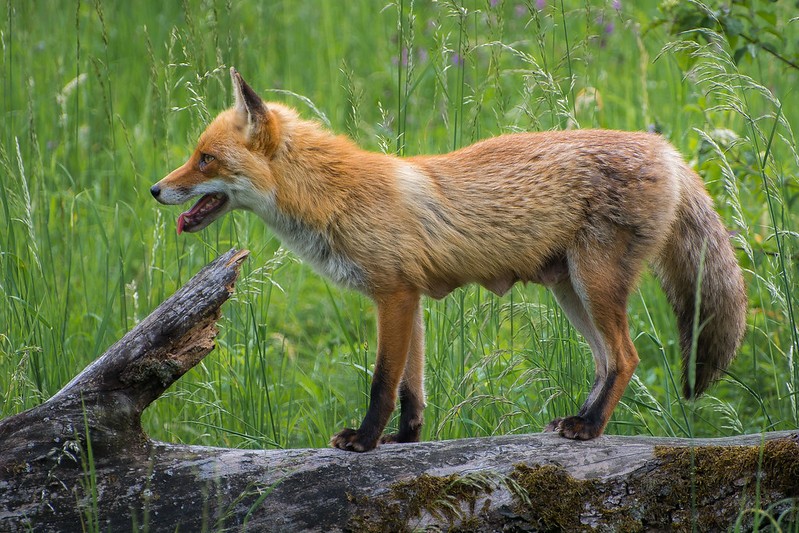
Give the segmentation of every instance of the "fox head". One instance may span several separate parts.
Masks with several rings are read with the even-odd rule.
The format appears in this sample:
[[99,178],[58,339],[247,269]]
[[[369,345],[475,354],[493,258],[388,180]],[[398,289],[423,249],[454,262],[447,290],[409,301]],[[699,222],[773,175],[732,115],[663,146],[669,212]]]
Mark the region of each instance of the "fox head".
[[226,213],[234,209],[258,210],[258,205],[274,188],[270,166],[270,161],[281,146],[281,121],[273,104],[267,105],[245,81],[235,69],[230,70],[236,100],[234,107],[219,114],[201,135],[194,151],[188,161],[152,186],[150,190],[155,199],[163,204],[182,204],[195,197],[201,197],[190,209],[179,216],[177,223],[177,233],[199,231]]

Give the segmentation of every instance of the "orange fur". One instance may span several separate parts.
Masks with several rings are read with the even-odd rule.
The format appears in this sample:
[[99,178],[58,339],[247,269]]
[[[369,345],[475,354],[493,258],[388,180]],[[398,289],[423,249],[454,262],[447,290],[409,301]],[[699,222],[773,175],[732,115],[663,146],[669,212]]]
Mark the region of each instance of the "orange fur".
[[488,139],[448,154],[402,158],[364,151],[345,137],[335,136],[280,103],[266,103],[232,70],[237,105],[219,115],[206,129],[189,161],[153,186],[152,193],[163,203],[180,204],[197,195],[207,195],[180,219],[187,231],[197,231],[232,208],[247,209],[260,215],[286,245],[334,281],[367,294],[378,303],[379,345],[369,413],[358,430],[346,430],[333,437],[333,446],[362,452],[376,446],[399,393],[402,410],[399,433],[383,441],[418,440],[424,406],[423,377],[423,332],[418,304],[421,293],[439,299],[463,284],[478,283],[501,296],[517,281],[542,283],[551,288],[568,317],[589,343],[598,368],[593,390],[578,416],[555,420],[548,428],[571,438],[592,438],[602,433],[639,360],[627,330],[626,301],[647,261],[653,264],[679,317],[684,353],[691,344],[696,276],[700,261],[696,249],[707,243],[701,321],[706,323],[699,340],[697,380],[686,394],[700,393],[732,358],[743,336],[745,308],[743,281],[725,231],[698,176],[685,164],[675,149],[658,135],[600,130],[512,134]]

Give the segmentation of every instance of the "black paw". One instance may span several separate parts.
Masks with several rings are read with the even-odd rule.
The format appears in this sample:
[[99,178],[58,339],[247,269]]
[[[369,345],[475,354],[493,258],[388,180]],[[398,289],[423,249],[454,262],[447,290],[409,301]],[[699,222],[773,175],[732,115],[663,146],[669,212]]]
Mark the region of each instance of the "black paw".
[[346,428],[333,436],[329,442],[332,447],[347,451],[360,452],[365,452],[374,449],[378,443],[377,439],[371,438],[367,438],[357,430]]
[[420,440],[418,432],[411,434],[404,434],[401,432],[398,433],[383,435],[380,440],[381,444],[408,443],[415,442],[419,442]]
[[391,444],[404,442],[400,438],[398,433],[383,435],[380,440],[380,444]]
[[595,423],[592,423],[583,417],[577,416],[562,418],[558,418],[549,423],[544,430],[544,432],[555,432],[564,437],[569,439],[582,440],[589,440],[597,437],[601,435],[603,431],[603,427]]

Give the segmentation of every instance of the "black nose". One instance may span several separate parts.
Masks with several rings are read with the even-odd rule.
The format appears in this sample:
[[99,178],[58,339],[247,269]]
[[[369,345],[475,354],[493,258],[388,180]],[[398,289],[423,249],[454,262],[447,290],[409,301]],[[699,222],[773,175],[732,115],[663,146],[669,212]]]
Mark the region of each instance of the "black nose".
[[157,185],[153,185],[150,189],[151,194],[157,199],[160,194],[161,190],[160,186],[156,184]]

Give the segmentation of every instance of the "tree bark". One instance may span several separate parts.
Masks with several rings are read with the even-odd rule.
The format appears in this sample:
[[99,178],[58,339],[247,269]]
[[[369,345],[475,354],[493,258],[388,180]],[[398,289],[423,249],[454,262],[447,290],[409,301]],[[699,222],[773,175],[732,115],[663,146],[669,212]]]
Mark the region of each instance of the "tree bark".
[[363,455],[333,449],[243,450],[167,444],[150,440],[140,426],[141,411],[212,350],[220,306],[227,300],[247,252],[232,250],[207,266],[155,311],[43,405],[0,421],[0,531],[146,530],[155,531],[249,530],[258,531],[362,531],[443,530],[498,531],[579,530],[726,529],[739,520],[745,530],[761,516],[744,510],[756,507],[768,510],[771,516],[793,521],[799,489],[799,444],[795,433],[786,432],[717,439],[676,439],[605,436],[589,442],[570,441],[548,433],[384,446]]

